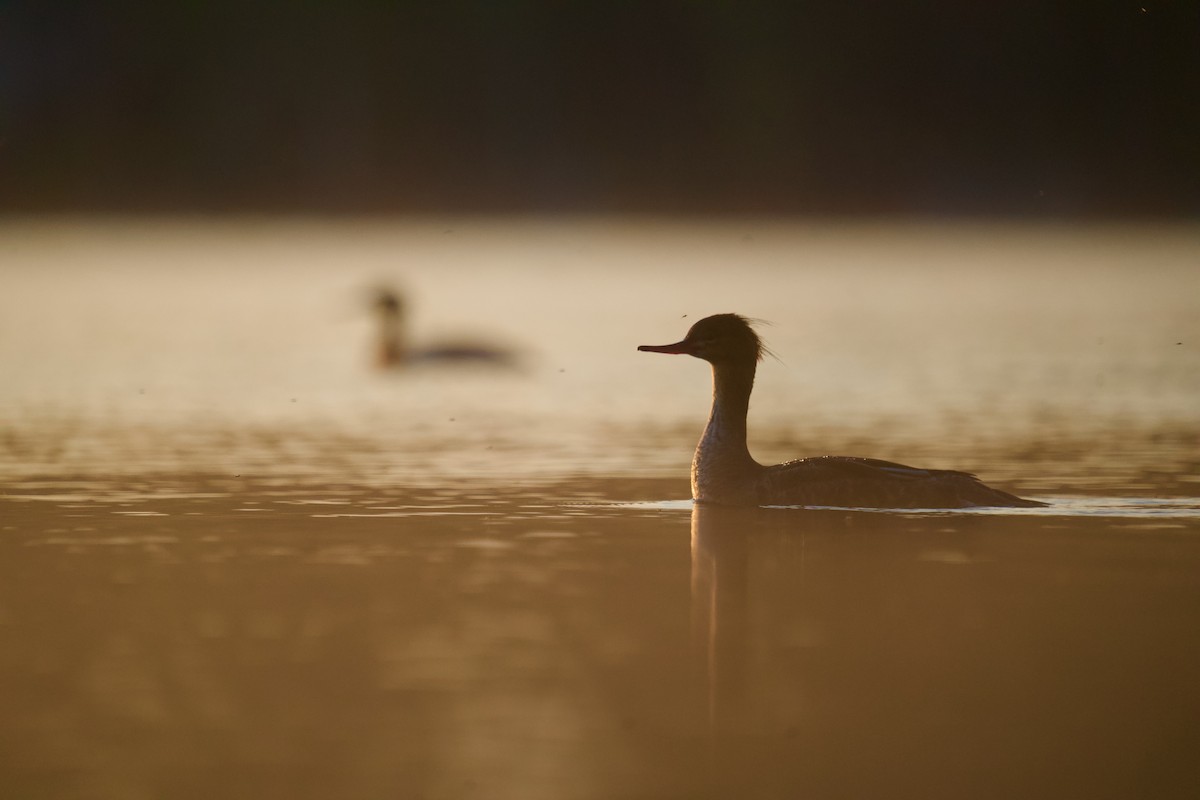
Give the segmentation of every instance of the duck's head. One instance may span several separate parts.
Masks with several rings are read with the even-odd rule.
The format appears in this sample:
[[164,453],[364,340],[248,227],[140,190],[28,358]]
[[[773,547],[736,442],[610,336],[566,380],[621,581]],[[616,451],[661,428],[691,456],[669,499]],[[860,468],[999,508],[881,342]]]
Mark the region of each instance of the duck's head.
[[643,345],[638,347],[638,351],[691,355],[714,364],[747,364],[752,365],[763,357],[767,350],[747,319],[736,314],[729,313],[710,316],[700,320],[691,327],[683,340],[669,345]]
[[385,317],[398,317],[404,312],[404,301],[400,294],[390,288],[382,287],[375,291],[372,304],[376,312]]

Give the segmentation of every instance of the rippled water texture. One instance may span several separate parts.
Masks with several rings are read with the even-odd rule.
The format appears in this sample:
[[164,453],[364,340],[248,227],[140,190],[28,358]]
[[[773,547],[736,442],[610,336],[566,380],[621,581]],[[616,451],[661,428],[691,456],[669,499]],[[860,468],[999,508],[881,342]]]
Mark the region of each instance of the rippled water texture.
[[[0,785],[17,798],[259,798],[1196,797],[1200,790],[1200,336],[1200,230],[1193,227],[1063,229],[1028,227],[429,220],[405,223],[4,223],[0,232]],[[708,370],[697,360],[635,352],[637,344],[676,341],[698,317],[727,310],[754,316],[779,359],[763,362],[750,414],[751,451],[764,463],[817,454],[860,455],[976,472],[989,483],[1051,502],[1044,510],[949,512],[694,508],[686,497],[689,459],[708,407]],[[518,352],[517,366],[377,368],[373,290],[384,284],[404,289],[414,346],[463,336]]]

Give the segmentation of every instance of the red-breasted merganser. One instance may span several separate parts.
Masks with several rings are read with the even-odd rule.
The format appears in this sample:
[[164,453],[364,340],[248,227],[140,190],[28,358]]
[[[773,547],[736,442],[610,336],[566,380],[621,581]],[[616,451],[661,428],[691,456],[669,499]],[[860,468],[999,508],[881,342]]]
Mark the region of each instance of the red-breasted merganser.
[[513,351],[489,344],[469,341],[448,341],[417,348],[410,347],[408,342],[405,303],[397,292],[385,288],[377,291],[373,306],[379,321],[379,336],[376,355],[377,364],[384,368],[396,368],[411,364],[430,363],[470,363],[506,367],[517,367],[517,355]]
[[971,474],[957,471],[920,469],[871,458],[822,456],[797,460],[766,467],[753,460],[747,448],[747,412],[757,364],[767,350],[746,319],[735,314],[719,314],[695,322],[683,340],[670,345],[640,345],[639,351],[692,355],[712,364],[714,389],[712,408],[706,427],[695,452],[691,472],[693,498],[698,502],[732,506],[791,505],[873,508],[1038,507],[1046,505],[986,486]]

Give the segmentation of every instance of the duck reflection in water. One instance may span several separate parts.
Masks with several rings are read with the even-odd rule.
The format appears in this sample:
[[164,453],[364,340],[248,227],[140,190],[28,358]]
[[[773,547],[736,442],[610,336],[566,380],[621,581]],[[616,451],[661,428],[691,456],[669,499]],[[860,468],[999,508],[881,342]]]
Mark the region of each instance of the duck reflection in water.
[[410,346],[406,302],[400,293],[390,288],[381,288],[376,291],[373,304],[378,326],[378,338],[376,350],[376,363],[380,368],[392,369],[421,364],[438,365],[469,364],[507,368],[518,367],[518,355],[514,350],[490,343],[464,339],[453,339],[417,347]]
[[747,613],[749,529],[755,525],[754,510],[697,505],[693,506],[691,522],[691,606],[693,643],[702,658],[709,734],[729,727],[725,709],[744,705],[745,678],[748,637]]
[[[691,630],[697,706],[706,712],[710,778],[722,790],[712,796],[737,796],[738,783],[773,780],[781,789],[767,796],[831,796],[886,797],[898,774],[919,782],[940,782],[945,760],[976,764],[972,737],[981,718],[998,725],[1007,698],[997,706],[997,681],[1005,675],[1005,662],[988,643],[993,631],[983,627],[988,601],[980,579],[992,565],[973,533],[1004,517],[962,516],[955,530],[946,530],[945,517],[861,513],[852,511],[742,508],[694,504],[691,519]],[[962,554],[951,564],[929,558],[948,547]],[[863,760],[890,763],[892,771],[863,770]],[[880,753],[904,754],[893,763]],[[1004,720],[1009,732],[1022,721]],[[801,785],[819,791],[794,792]]]
[[803,679],[803,659],[822,644],[825,623],[811,603],[805,573],[806,537],[844,530],[845,511],[781,511],[694,504],[691,519],[691,631],[705,687],[709,734],[724,736],[755,732],[771,736],[784,735],[800,726],[805,717],[807,683]]
[[773,466],[762,466],[750,456],[747,446],[747,413],[758,360],[768,351],[747,320],[736,314],[718,314],[698,321],[681,341],[667,345],[642,345],[639,351],[692,355],[712,364],[714,391],[710,417],[695,453],[690,475],[695,501],[731,506],[790,505],[865,508],[905,508],[1036,507],[1046,505],[986,486],[972,474],[950,470],[922,469],[871,458],[822,456],[797,460]]

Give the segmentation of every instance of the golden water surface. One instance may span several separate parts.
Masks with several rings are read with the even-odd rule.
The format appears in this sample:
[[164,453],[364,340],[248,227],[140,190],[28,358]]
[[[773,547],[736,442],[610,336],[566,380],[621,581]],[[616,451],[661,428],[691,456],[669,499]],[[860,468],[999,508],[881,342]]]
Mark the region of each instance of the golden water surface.
[[[1200,776],[1200,230],[1193,227],[908,226],[831,223],[469,220],[356,222],[5,222],[0,231],[0,786],[18,798],[360,797],[469,798],[1196,797]],[[839,510],[692,508],[686,469],[707,408],[708,373],[701,361],[635,352],[637,344],[677,341],[696,318],[729,310],[756,317],[777,358],[763,362],[750,414],[751,450],[764,463],[817,454],[863,455],[976,472],[989,483],[1050,502],[1048,509],[928,513]],[[517,352],[516,367],[421,364],[379,371],[371,292],[383,284],[404,290],[413,347],[465,337]]]

